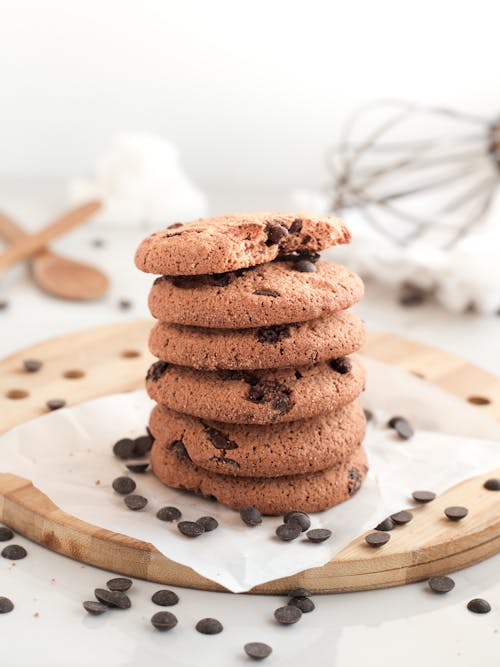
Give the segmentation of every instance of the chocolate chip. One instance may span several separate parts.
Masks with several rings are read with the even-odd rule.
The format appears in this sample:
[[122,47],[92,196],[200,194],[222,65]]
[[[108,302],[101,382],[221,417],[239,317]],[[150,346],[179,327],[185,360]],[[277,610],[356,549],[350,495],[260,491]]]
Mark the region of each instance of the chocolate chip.
[[120,494],[125,495],[132,493],[136,488],[136,484],[134,480],[129,477],[122,476],[115,479],[112,483],[112,487],[116,492]]
[[299,608],[303,613],[308,613],[312,612],[315,608],[314,602],[307,597],[294,597],[289,600],[288,605],[294,606]]
[[264,288],[263,289],[259,289],[254,291],[253,294],[255,295],[264,296],[275,297],[279,297],[280,293],[272,289]]
[[442,594],[446,593],[452,590],[455,586],[454,580],[447,576],[441,575],[431,577],[428,582],[429,586],[433,592],[437,593]]
[[105,247],[106,243],[105,243],[104,239],[100,238],[93,238],[95,239],[91,239],[90,243],[92,247],[97,248],[101,248]]
[[165,611],[161,611],[154,614],[151,618],[151,622],[153,626],[157,629],[161,631],[167,631],[172,629],[177,625],[178,621],[176,616],[170,612]]
[[165,374],[171,365],[167,362],[163,361],[158,361],[153,363],[148,370],[146,377],[146,380],[156,382]]
[[218,377],[222,380],[226,381],[228,380],[237,381],[241,380],[251,385],[253,385],[259,382],[259,377],[255,374],[248,371],[244,371],[224,369],[219,369],[217,372]]
[[310,517],[305,512],[297,511],[291,511],[284,515],[284,524],[292,523],[296,523],[300,528],[302,532],[303,532],[309,529],[311,525]]
[[299,218],[296,218],[292,223],[289,228],[289,230],[288,230],[290,234],[298,233],[302,230],[303,224],[303,220]]
[[492,491],[500,491],[500,479],[498,478],[491,478],[486,481],[483,485],[485,489]]
[[293,263],[293,268],[298,271],[307,273],[311,272],[316,272],[317,270],[316,264],[312,262],[307,259],[301,259]]
[[450,506],[445,509],[444,512],[447,518],[453,521],[458,521],[464,518],[468,515],[468,509],[464,507],[460,506]]
[[116,577],[108,580],[106,584],[109,590],[114,591],[126,592],[130,589],[133,583],[129,578],[121,577]]
[[127,469],[131,472],[136,473],[145,473],[149,466],[149,465],[148,461],[144,463],[138,463],[126,464]]
[[3,614],[11,612],[14,608],[14,604],[13,603],[9,598],[2,596],[0,596],[0,614]]
[[262,515],[259,510],[252,506],[247,506],[240,509],[240,516],[244,523],[249,526],[256,526],[262,523]]
[[149,434],[148,435],[140,436],[133,440],[134,444],[134,457],[139,458],[143,457],[150,451],[152,446],[154,442],[154,438]]
[[9,303],[8,301],[4,299],[0,299],[0,311],[8,310],[6,309],[9,307]]
[[300,535],[302,531],[300,526],[294,522],[286,523],[278,526],[275,532],[278,538],[283,541],[291,541],[295,539]]
[[125,504],[130,510],[137,511],[144,509],[149,501],[145,497],[135,494],[125,496],[124,500]]
[[347,487],[349,495],[353,495],[360,489],[362,481],[360,473],[357,468],[351,468],[348,472],[348,485]]
[[399,511],[398,513],[392,514],[390,518],[394,521],[393,522],[399,525],[407,524],[408,523],[413,519],[413,515],[408,511]]
[[258,642],[251,642],[244,645],[244,650],[247,655],[251,658],[255,660],[262,660],[268,657],[272,653],[272,648],[268,645],[264,643]]
[[270,246],[275,245],[279,243],[281,239],[288,235],[288,230],[284,226],[277,223],[269,223],[266,228],[267,236],[266,245]]
[[426,299],[429,292],[412,283],[405,282],[402,286],[400,291],[399,298],[399,302],[401,305],[409,307],[422,304]]
[[388,426],[396,431],[399,437],[406,440],[411,438],[414,434],[414,430],[406,418],[398,416],[389,419]]
[[283,384],[275,380],[262,380],[250,387],[247,396],[248,400],[258,404],[271,403],[272,408],[282,415],[286,414],[292,408],[291,394],[291,390]]
[[311,592],[307,589],[303,588],[296,588],[288,592],[288,597],[293,598],[304,598],[309,597],[311,596]]
[[217,619],[211,618],[205,618],[198,621],[195,627],[197,631],[203,634],[210,635],[220,634],[223,630],[223,626]]
[[274,615],[277,622],[281,624],[288,625],[293,624],[299,621],[302,616],[302,611],[296,606],[288,605],[279,608],[275,610]]
[[13,539],[14,535],[13,531],[9,528],[5,526],[0,526],[0,542],[5,541],[7,541]]
[[100,615],[109,610],[109,606],[102,603],[94,600],[86,601],[82,603],[84,608],[89,614],[94,615]]
[[481,614],[489,613],[491,610],[491,606],[487,600],[478,598],[477,599],[473,599],[468,602],[467,607],[468,610],[474,613]]
[[196,520],[196,523],[203,527],[205,532],[210,532],[214,530],[219,526],[218,521],[214,517],[208,516],[203,516]]
[[33,359],[27,359],[23,361],[23,364],[24,368],[27,372],[32,373],[39,371],[42,367],[43,366],[43,362],[39,360]]
[[332,531],[328,529],[318,528],[319,529],[314,529],[307,531],[306,535],[309,540],[314,543],[320,543],[325,541],[329,539],[332,535]]
[[432,501],[436,498],[436,494],[434,492],[422,490],[418,490],[411,493],[414,500],[420,503],[427,503]]
[[9,560],[19,560],[24,558],[27,556],[27,552],[25,548],[19,545],[13,544],[5,547],[4,548],[1,553],[1,556]]
[[366,421],[369,422],[373,420],[374,415],[372,411],[368,409],[364,409],[363,411],[365,416]]
[[375,532],[367,535],[365,538],[366,543],[371,547],[376,548],[380,547],[385,544],[390,540],[390,535],[386,532]]
[[351,360],[347,357],[339,357],[330,360],[329,364],[332,369],[340,374],[348,374],[352,369],[352,364]]
[[176,453],[179,458],[184,459],[191,460],[186,448],[182,440],[176,440],[170,444],[170,449]]
[[134,441],[129,438],[123,438],[116,442],[113,447],[113,452],[116,457],[125,460],[133,457],[134,453]]
[[395,523],[390,517],[388,517],[378,524],[375,528],[375,530],[382,531],[390,531],[394,529],[396,524]]
[[270,343],[274,344],[283,340],[291,337],[291,330],[289,325],[283,324],[285,325],[278,325],[267,327],[261,327],[257,329],[257,338],[259,342],[264,343]]
[[159,520],[171,522],[179,519],[182,515],[181,511],[177,508],[172,506],[166,506],[158,510],[156,516]]
[[167,589],[162,589],[157,591],[153,594],[151,599],[153,603],[159,606],[172,606],[176,605],[179,601],[179,597],[174,591]]
[[57,410],[63,408],[66,404],[66,400],[64,399],[49,399],[51,400],[47,400],[46,405],[51,411]]
[[305,235],[302,240],[301,243],[304,245],[308,243],[312,240],[312,236],[310,235]]
[[298,370],[295,370],[294,374],[297,381],[298,380],[299,380],[303,378],[303,377],[302,373]]
[[128,596],[123,592],[97,588],[94,592],[96,599],[103,604],[109,607],[114,607],[122,609],[127,609],[131,607],[131,602]]
[[231,466],[236,469],[240,469],[240,464],[235,460],[228,457],[222,456],[214,456],[209,459],[217,464],[221,464]]
[[203,534],[205,530],[203,526],[195,522],[189,521],[182,521],[177,524],[178,530],[184,535],[191,538],[197,537]]
[[182,227],[184,223],[178,222],[174,223],[173,223],[168,226],[167,229],[177,229]]
[[207,436],[209,440],[215,448],[223,450],[230,450],[238,448],[237,442],[230,440],[228,435],[221,431],[202,422]]
[[129,310],[132,306],[132,301],[128,299],[123,298],[118,301],[118,306],[120,310]]

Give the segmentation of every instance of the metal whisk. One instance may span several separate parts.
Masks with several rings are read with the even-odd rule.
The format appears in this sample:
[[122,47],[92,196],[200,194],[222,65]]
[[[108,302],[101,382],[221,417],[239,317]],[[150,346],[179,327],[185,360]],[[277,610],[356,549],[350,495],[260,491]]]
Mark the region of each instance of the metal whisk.
[[339,213],[348,208],[356,207],[372,227],[387,238],[403,246],[423,238],[445,249],[451,247],[485,218],[500,182],[500,121],[437,107],[431,107],[396,101],[371,103],[353,114],[344,127],[339,143],[327,158],[333,176],[332,191],[332,210]]

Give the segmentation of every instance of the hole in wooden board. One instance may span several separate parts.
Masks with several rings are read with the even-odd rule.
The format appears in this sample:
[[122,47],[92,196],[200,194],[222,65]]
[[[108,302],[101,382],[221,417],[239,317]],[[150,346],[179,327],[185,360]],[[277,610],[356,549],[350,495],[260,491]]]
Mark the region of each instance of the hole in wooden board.
[[121,354],[122,357],[127,359],[136,358],[142,355],[139,351],[135,350],[127,349],[129,350],[124,350]]
[[67,379],[79,379],[84,377],[85,376],[85,372],[79,369],[72,369],[68,370],[63,373],[63,377]]
[[491,399],[490,399],[486,397],[475,395],[471,396],[470,395],[467,399],[468,402],[474,405],[481,406],[487,405],[491,404]]
[[23,399],[29,397],[29,392],[23,389],[12,389],[7,392],[6,393],[6,397],[9,399],[14,400],[18,400]]

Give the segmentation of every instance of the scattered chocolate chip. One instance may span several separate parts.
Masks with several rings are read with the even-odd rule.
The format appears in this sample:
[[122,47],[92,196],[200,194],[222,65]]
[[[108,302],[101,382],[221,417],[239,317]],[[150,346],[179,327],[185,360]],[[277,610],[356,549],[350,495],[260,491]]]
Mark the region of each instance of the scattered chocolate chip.
[[414,500],[420,503],[427,503],[432,501],[436,498],[436,494],[434,492],[422,490],[418,490],[411,493]]
[[303,613],[308,613],[312,612],[315,608],[315,604],[310,598],[306,597],[294,597],[289,600],[288,605],[294,606],[299,608]]
[[365,416],[366,421],[369,422],[373,420],[374,415],[372,411],[368,409],[364,409],[363,411]]
[[151,599],[153,603],[159,606],[172,606],[176,605],[179,601],[179,597],[174,591],[167,589],[162,589],[157,591],[153,594]]
[[350,496],[353,495],[360,489],[362,481],[360,473],[357,468],[351,468],[348,472],[348,492]]
[[132,301],[128,299],[123,298],[118,301],[118,306],[120,310],[129,310],[132,306]]
[[316,264],[312,262],[307,259],[301,259],[293,263],[293,268],[298,271],[307,273],[312,272],[316,272],[317,270]]
[[474,613],[483,614],[491,612],[491,606],[487,600],[478,598],[477,599],[473,599],[468,602],[467,607],[468,610]]
[[215,448],[223,450],[230,450],[237,449],[238,447],[237,443],[229,438],[227,434],[202,422],[205,431],[209,440]]
[[136,484],[134,480],[129,477],[122,476],[115,479],[112,483],[112,488],[118,493],[123,495],[127,495],[133,492],[136,488]]
[[258,642],[251,642],[244,645],[244,650],[247,656],[255,660],[262,660],[268,657],[272,653],[272,648],[268,645],[264,643]]
[[396,525],[401,525],[409,523],[413,519],[413,515],[408,511],[403,510],[391,515],[390,519],[391,518]]
[[125,592],[130,589],[133,583],[129,578],[123,577],[117,577],[111,579],[107,581],[106,585],[110,591],[115,591]]
[[13,531],[9,528],[5,526],[0,526],[0,542],[7,541],[13,539],[14,535]]
[[170,612],[165,611],[161,611],[154,614],[151,618],[151,622],[153,626],[157,629],[161,631],[167,631],[173,629],[177,625],[178,621],[176,616]]
[[145,497],[135,494],[125,496],[124,501],[125,505],[131,510],[136,511],[142,510],[147,506],[148,501]]
[[498,478],[491,478],[486,481],[483,485],[485,489],[492,491],[500,491],[500,479]]
[[453,521],[458,521],[464,518],[468,515],[468,509],[464,507],[460,506],[452,506],[445,509],[444,512],[447,518]]
[[100,238],[94,238],[93,240],[92,238],[90,243],[92,247],[97,248],[101,248],[105,247],[106,243],[104,239]]
[[154,442],[154,438],[149,434],[148,435],[140,436],[133,440],[134,444],[134,457],[139,458],[143,457],[150,451],[152,446]]
[[303,588],[296,588],[288,592],[288,597],[293,598],[304,598],[309,597],[311,596],[311,592],[307,589]]
[[219,526],[218,521],[214,517],[208,516],[203,516],[196,520],[196,523],[203,527],[205,532],[210,532],[214,530]]
[[100,615],[109,610],[109,606],[102,603],[94,600],[86,601],[82,603],[84,608],[89,614],[94,615]]
[[400,291],[399,298],[399,303],[404,306],[410,307],[422,304],[428,297],[428,291],[427,291],[412,283],[405,282],[402,286]]
[[147,381],[151,381],[156,382],[165,374],[171,365],[167,362],[163,361],[157,361],[151,365],[147,372],[146,379]]
[[33,373],[38,371],[42,368],[43,364],[43,362],[39,360],[33,359],[27,359],[23,361],[23,366],[25,370],[29,373]]
[[134,441],[129,438],[124,438],[119,440],[114,444],[113,448],[113,452],[116,457],[125,460],[133,457],[134,453]]
[[0,299],[0,311],[3,311],[8,309],[9,303],[8,301],[4,299]]
[[266,230],[267,232],[267,236],[266,245],[270,246],[275,245],[279,243],[281,239],[288,235],[288,229],[282,225],[275,223],[269,223]]
[[257,329],[257,338],[259,342],[264,343],[270,343],[274,344],[283,340],[291,337],[291,330],[289,325],[285,324],[281,325],[277,325],[268,327],[261,327]]
[[302,530],[298,523],[292,522],[290,523],[285,523],[277,527],[275,533],[278,538],[283,541],[291,541],[297,538],[301,534]]
[[177,229],[182,227],[184,223],[178,222],[174,223],[173,223],[168,226],[167,229]]
[[437,593],[442,594],[446,593],[452,590],[455,586],[454,580],[447,576],[440,575],[431,577],[428,582],[429,586],[433,592]]
[[280,293],[272,289],[264,288],[256,290],[252,293],[255,295],[264,296],[275,297],[279,297]]
[[341,374],[348,374],[352,369],[352,364],[351,360],[347,357],[340,357],[329,360],[330,367],[335,371]]
[[159,520],[164,521],[172,522],[178,520],[182,515],[181,511],[177,508],[172,506],[167,506],[158,510],[156,516]]
[[170,448],[172,450],[176,453],[179,458],[184,459],[191,460],[186,448],[182,440],[177,440],[171,443]]
[[46,405],[51,411],[57,410],[63,408],[66,404],[66,400],[64,399],[49,399],[51,400],[47,400]]
[[378,524],[375,528],[375,530],[382,531],[390,531],[394,529],[396,524],[395,523],[390,517],[388,517]]
[[195,627],[197,631],[203,634],[210,635],[220,634],[223,630],[223,626],[217,619],[211,618],[205,618],[198,621]]
[[375,532],[367,535],[365,538],[366,543],[371,547],[376,548],[380,547],[387,543],[390,539],[390,535],[386,532]]
[[310,517],[306,513],[301,511],[295,510],[296,511],[291,511],[284,515],[284,524],[292,523],[296,523],[300,528],[302,532],[303,532],[309,529],[311,525]]
[[127,469],[131,472],[136,473],[145,473],[149,466],[149,465],[148,461],[144,463],[136,463],[126,464]]
[[289,228],[289,233],[292,234],[298,233],[302,230],[303,224],[303,220],[299,218],[296,218],[292,223]]
[[242,520],[246,525],[251,526],[256,526],[262,523],[262,515],[259,510],[252,506],[247,506],[240,509],[240,516]]
[[305,235],[302,240],[301,243],[304,245],[308,243],[312,240],[312,236],[310,235]]
[[302,373],[298,370],[294,370],[296,371],[294,372],[296,380],[299,380],[303,378],[303,377]]
[[319,529],[314,529],[307,531],[306,535],[309,540],[314,543],[320,543],[325,541],[332,536],[332,531],[328,529],[318,528]]
[[233,468],[238,469],[240,468],[240,464],[235,460],[228,457],[222,456],[212,456],[209,460],[219,464],[220,464],[232,466]]
[[14,604],[13,603],[9,598],[2,596],[0,596],[0,614],[3,614],[11,612],[14,608]]
[[281,415],[285,414],[290,410],[293,405],[291,398],[291,390],[283,384],[275,380],[261,380],[250,387],[247,396],[248,400],[258,404],[271,403],[272,407]]
[[409,439],[414,435],[414,431],[412,427],[406,418],[397,416],[399,417],[394,417],[389,420],[388,425],[389,427],[394,429],[400,438],[405,440]]
[[203,534],[205,530],[203,526],[195,522],[189,521],[182,521],[177,524],[178,530],[184,535],[191,538],[197,537]]
[[299,621],[302,616],[302,611],[297,606],[288,605],[275,609],[274,616],[277,622],[281,624],[288,625],[293,624]]
[[114,607],[122,609],[127,609],[131,607],[131,602],[128,596],[124,592],[98,588],[94,592],[96,599],[103,604],[109,607]]
[[19,545],[13,544],[5,547],[4,548],[1,553],[1,556],[9,560],[19,560],[24,558],[27,556],[27,552],[25,548]]

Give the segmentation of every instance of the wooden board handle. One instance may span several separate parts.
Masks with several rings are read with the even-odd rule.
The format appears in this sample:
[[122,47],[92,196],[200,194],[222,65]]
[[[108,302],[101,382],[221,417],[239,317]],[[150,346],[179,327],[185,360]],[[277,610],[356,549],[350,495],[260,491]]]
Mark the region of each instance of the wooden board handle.
[[44,247],[47,243],[69,231],[73,228],[81,224],[98,211],[103,206],[98,200],[89,202],[77,207],[66,213],[52,223],[33,235],[29,235],[17,241],[0,256],[0,272],[27,258],[34,253]]

